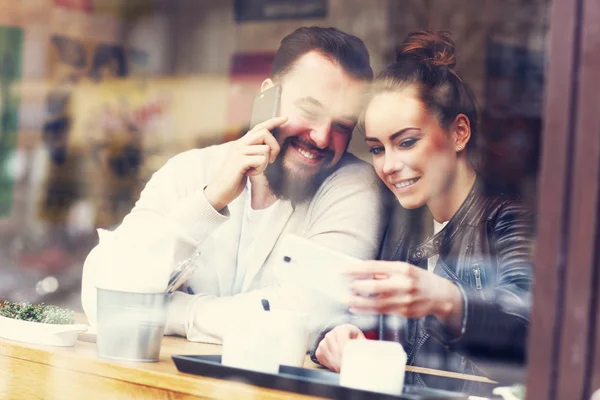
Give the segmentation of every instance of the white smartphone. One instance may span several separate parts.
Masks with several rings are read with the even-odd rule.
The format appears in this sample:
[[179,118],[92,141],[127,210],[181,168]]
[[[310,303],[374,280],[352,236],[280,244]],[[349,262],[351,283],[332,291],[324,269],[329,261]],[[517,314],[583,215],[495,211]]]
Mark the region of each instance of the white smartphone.
[[277,269],[278,279],[283,282],[312,291],[324,296],[337,303],[347,304],[351,295],[350,286],[352,278],[344,274],[346,268],[361,261],[361,260],[326,247],[315,242],[292,234],[287,234],[282,240],[277,256],[280,257]]

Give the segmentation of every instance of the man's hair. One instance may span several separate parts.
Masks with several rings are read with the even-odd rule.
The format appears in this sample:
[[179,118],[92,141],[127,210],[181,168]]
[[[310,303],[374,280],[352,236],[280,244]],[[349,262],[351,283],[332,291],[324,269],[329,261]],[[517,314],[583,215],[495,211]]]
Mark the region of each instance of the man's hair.
[[277,51],[271,69],[271,79],[276,80],[281,78],[293,69],[297,60],[308,52],[315,51],[328,58],[333,62],[339,64],[346,73],[355,78],[369,81],[373,79],[373,71],[370,65],[370,57],[367,49],[362,40],[355,36],[346,33],[336,28],[325,28],[313,26],[314,27],[302,27],[283,38]]

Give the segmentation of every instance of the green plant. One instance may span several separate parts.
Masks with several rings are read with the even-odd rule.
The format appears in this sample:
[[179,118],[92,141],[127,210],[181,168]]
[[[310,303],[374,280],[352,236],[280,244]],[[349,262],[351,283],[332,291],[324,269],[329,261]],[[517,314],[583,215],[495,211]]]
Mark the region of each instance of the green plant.
[[51,324],[74,324],[74,312],[69,310],[59,308],[55,306],[42,304],[36,305],[24,302],[18,303],[12,303],[5,300],[0,306],[0,316],[19,320]]

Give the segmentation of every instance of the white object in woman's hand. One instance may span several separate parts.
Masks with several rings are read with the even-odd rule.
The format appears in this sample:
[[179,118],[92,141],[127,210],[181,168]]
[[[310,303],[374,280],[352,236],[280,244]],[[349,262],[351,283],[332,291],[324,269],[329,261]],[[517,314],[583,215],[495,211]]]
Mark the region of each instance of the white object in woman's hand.
[[316,357],[321,364],[331,370],[338,372],[340,371],[343,349],[347,342],[351,340],[361,339],[365,339],[363,332],[356,326],[349,324],[343,324],[328,332],[320,343],[315,353]]

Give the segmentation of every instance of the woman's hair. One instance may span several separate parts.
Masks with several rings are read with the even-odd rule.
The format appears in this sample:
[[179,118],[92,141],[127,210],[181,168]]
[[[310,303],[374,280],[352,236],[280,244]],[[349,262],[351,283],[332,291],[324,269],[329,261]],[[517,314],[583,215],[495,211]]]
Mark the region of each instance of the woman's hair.
[[470,88],[457,74],[454,69],[456,64],[455,45],[450,32],[442,31],[435,33],[424,31],[416,31],[409,34],[404,42],[397,50],[396,61],[387,67],[377,76],[373,89],[373,95],[388,91],[395,91],[408,86],[416,85],[419,94],[420,100],[428,110],[436,115],[443,129],[448,129],[458,115],[463,114],[470,120],[471,136],[466,146],[467,154],[473,166],[475,154],[478,121],[476,100]]

